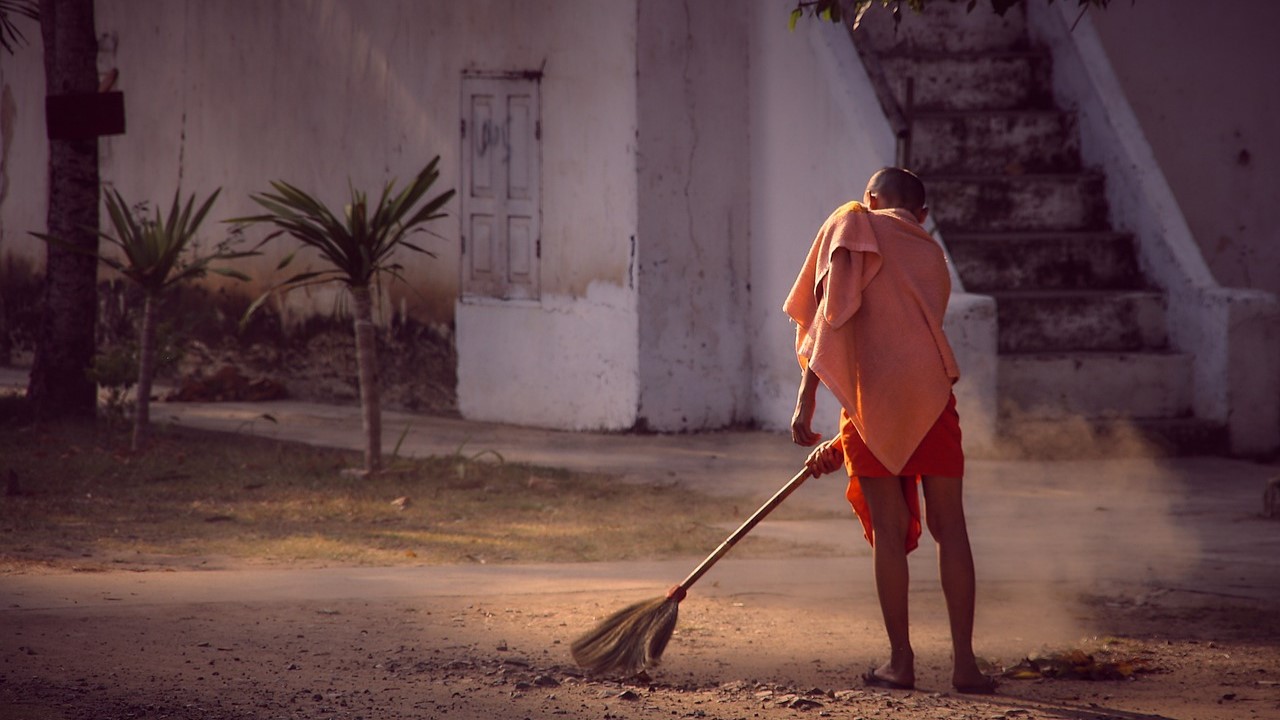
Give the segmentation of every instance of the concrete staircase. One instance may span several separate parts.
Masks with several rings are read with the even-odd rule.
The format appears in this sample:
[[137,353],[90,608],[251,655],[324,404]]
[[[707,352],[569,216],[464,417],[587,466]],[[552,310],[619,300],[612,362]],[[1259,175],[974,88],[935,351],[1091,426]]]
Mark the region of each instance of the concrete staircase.
[[1031,45],[1021,5],[1000,18],[983,5],[966,14],[964,2],[932,2],[923,16],[906,11],[896,32],[888,12],[871,11],[853,36],[891,117],[898,117],[905,165],[921,175],[929,191],[932,213],[966,292],[993,296],[997,302],[999,427],[1003,451],[1044,456],[1116,454],[1153,451],[1169,454],[1217,452],[1226,449],[1226,427],[1192,417],[1192,357],[1168,349],[1164,294],[1143,278],[1132,238],[1109,225],[1104,177],[1082,166],[1075,116],[1054,106],[1048,78],[1052,57]]

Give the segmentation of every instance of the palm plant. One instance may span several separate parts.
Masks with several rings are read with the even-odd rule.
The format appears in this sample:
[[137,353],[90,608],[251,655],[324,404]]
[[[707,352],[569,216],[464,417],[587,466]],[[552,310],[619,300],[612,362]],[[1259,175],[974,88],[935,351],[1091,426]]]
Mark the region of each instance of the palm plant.
[[[135,451],[142,448],[149,426],[149,403],[156,366],[156,331],[161,301],[169,290],[181,284],[203,277],[210,272],[240,280],[249,279],[245,274],[230,268],[215,267],[210,264],[255,255],[256,251],[232,252],[226,243],[220,243],[211,255],[187,257],[197,231],[220,193],[219,188],[194,211],[195,194],[182,205],[179,190],[175,192],[167,218],[158,207],[150,218],[144,211],[133,212],[118,191],[108,191],[105,199],[113,233],[98,231],[100,238],[119,249],[119,257],[97,253],[98,260],[138,286],[143,291],[144,305],[139,336],[137,399],[131,447]],[[63,244],[58,238],[36,234],[46,241]]]
[[34,0],[0,0],[0,48],[12,54],[16,45],[25,44],[26,40],[20,29],[13,21],[13,16],[23,16],[32,20],[39,21],[38,3]]
[[[410,242],[408,236],[430,221],[445,217],[440,210],[455,192],[451,189],[423,201],[439,176],[437,156],[401,191],[393,195],[395,180],[387,182],[375,205],[370,206],[366,194],[350,186],[350,202],[340,217],[311,195],[284,181],[270,182],[274,192],[251,194],[251,199],[266,210],[264,214],[228,221],[246,223],[266,222],[278,227],[263,242],[286,233],[301,243],[301,247],[314,249],[329,266],[325,270],[300,272],[268,290],[249,307],[246,318],[272,294],[323,283],[338,282],[346,286],[353,300],[354,328],[365,447],[365,473],[374,474],[381,470],[381,423],[371,285],[383,275],[403,281],[401,265],[392,259],[397,249],[404,248],[433,257],[432,253]],[[285,257],[276,269],[282,269],[293,261],[296,250]]]

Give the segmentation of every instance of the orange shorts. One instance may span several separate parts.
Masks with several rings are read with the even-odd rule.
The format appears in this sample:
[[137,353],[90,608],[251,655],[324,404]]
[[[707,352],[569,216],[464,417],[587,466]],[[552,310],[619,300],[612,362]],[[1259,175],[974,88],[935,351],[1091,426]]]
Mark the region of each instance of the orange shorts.
[[[922,530],[918,484],[921,476],[964,477],[964,458],[961,433],[955,397],[952,393],[947,405],[900,472],[896,474],[900,479],[907,506],[911,516],[906,543],[907,552],[914,550],[918,545]],[[862,493],[859,477],[876,478],[893,477],[895,473],[890,472],[867,447],[847,414],[842,411],[840,430],[846,469],[850,477],[846,496],[863,527],[865,539],[874,546],[873,525],[869,507]]]

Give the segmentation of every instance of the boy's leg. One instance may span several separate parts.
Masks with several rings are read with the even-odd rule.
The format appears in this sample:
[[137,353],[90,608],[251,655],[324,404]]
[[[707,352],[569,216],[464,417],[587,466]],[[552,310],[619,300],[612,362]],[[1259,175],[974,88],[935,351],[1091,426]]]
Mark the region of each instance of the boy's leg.
[[927,477],[923,477],[926,523],[937,544],[940,579],[947,607],[953,645],[953,685],[958,689],[976,692],[990,691],[991,682],[978,668],[972,645],[975,602],[975,571],[962,502],[962,478]]
[[891,647],[891,655],[889,661],[873,672],[877,678],[905,686],[914,686],[914,655],[910,644],[908,604],[909,573],[905,546],[910,517],[902,489],[904,479],[896,477],[860,478],[862,491],[870,509],[874,531],[873,561],[876,586],[883,617]]

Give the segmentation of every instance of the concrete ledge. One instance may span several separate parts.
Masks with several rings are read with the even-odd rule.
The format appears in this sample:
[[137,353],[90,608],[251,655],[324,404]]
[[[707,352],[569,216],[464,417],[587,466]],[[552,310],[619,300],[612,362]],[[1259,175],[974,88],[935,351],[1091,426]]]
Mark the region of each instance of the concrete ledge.
[[1242,456],[1262,456],[1280,450],[1280,325],[1280,304],[1275,295],[1262,291],[1215,287],[1196,289],[1171,299],[1171,316],[1177,317],[1170,329],[1180,344],[1194,348],[1197,355],[1194,402],[1197,415],[1227,423],[1231,453]]
[[944,328],[960,367],[962,377],[954,389],[963,432],[963,441],[966,453],[976,456],[989,455],[997,445],[997,383],[998,361],[996,350],[997,336],[996,303],[991,297],[961,292],[952,292],[944,323]]
[[590,287],[586,298],[546,297],[537,302],[463,301],[456,305],[458,372],[458,408],[465,419],[569,430],[625,430],[636,423],[638,400],[638,321],[632,291],[596,283]]
[[[1011,407],[1001,409],[1010,411],[1015,407],[1018,418],[1059,419],[1080,416],[1092,419],[1131,416],[1141,418],[1185,417],[1191,410],[1192,358],[1184,353],[1063,353],[1056,354],[1006,355],[1000,359],[999,382],[1001,399]],[[1048,395],[1044,390],[1051,387],[1060,391],[1057,396]]]

